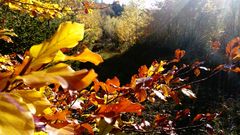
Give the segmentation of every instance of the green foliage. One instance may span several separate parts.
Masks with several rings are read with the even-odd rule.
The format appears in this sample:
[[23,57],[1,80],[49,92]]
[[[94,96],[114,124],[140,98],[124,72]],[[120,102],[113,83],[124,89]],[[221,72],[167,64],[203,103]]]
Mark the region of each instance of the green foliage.
[[13,31],[19,36],[12,39],[14,43],[13,44],[9,44],[1,41],[0,53],[4,54],[13,53],[11,52],[21,53],[30,48],[31,45],[40,43],[42,41],[50,37],[54,32],[58,26],[63,20],[59,19],[52,20],[46,21],[41,21],[35,18],[30,17],[28,14],[21,14],[17,12],[11,10],[4,6],[0,6],[0,20],[2,20],[1,25],[2,28],[7,28],[15,30]]

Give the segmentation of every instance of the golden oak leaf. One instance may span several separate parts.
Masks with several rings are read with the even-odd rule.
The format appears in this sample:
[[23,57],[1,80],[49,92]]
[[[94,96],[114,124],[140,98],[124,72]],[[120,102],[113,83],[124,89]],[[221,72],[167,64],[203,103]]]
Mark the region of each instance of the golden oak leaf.
[[141,104],[131,102],[131,101],[125,98],[121,98],[119,102],[115,104],[103,105],[101,105],[99,111],[98,110],[98,115],[102,116],[111,117],[117,116],[121,113],[125,112],[136,113],[139,115],[141,114],[143,107],[142,105],[141,107]]
[[23,98],[23,100],[27,105],[32,106],[35,108],[36,112],[34,114],[38,115],[39,114],[43,113],[43,110],[50,106],[51,105],[49,101],[47,99],[44,94],[38,91],[34,90],[16,90],[11,92],[17,95],[18,95]]
[[58,51],[58,52],[55,57],[54,60],[54,62],[62,61],[71,60],[76,60],[82,62],[90,62],[96,65],[100,64],[102,61],[103,63],[103,61],[102,57],[98,54],[94,53],[87,48],[85,48],[82,53],[78,54],[80,55],[72,56],[68,56],[62,53],[62,51]]
[[0,134],[9,135],[32,135],[34,132],[34,123],[32,115],[28,108],[26,104],[21,97],[15,95],[10,93],[1,93],[0,96],[0,111],[1,115],[0,124]]
[[39,68],[43,64],[45,64],[51,62],[54,58],[59,50],[63,48],[71,48],[75,47],[78,43],[79,41],[83,39],[84,30],[84,26],[83,24],[68,22],[67,22],[60,24],[60,25],[57,31],[50,40],[44,41],[43,43],[36,45],[32,46],[30,49],[30,56],[33,58],[31,63],[30,68],[31,70],[35,70]]

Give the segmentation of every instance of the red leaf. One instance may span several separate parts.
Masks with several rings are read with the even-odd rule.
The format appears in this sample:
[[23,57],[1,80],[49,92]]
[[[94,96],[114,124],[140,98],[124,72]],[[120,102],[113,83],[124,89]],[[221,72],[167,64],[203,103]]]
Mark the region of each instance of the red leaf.
[[202,118],[203,118],[203,114],[198,114],[194,117],[193,122],[198,121]]

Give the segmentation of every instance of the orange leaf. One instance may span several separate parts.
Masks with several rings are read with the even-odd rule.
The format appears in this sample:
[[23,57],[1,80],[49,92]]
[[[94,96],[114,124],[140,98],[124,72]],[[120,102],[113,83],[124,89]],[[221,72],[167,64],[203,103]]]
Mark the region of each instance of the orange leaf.
[[201,72],[199,69],[200,68],[196,68],[194,71],[194,74],[197,76],[199,76]]
[[141,66],[138,70],[139,73],[138,74],[139,77],[146,77],[148,73],[148,69],[146,65]]
[[91,135],[95,134],[94,133],[91,125],[87,123],[83,123],[85,124],[81,124],[81,128],[82,127],[85,129],[87,129],[88,133]]
[[82,73],[80,69],[80,71],[76,71],[75,75],[74,76],[70,76],[64,77],[65,81],[66,79],[69,85],[68,89],[69,88],[70,89],[77,90],[81,90],[89,86],[92,82],[97,76],[97,75],[93,69],[90,70],[90,71],[83,73]]
[[203,115],[202,114],[198,114],[194,117],[193,122],[200,120],[202,117],[203,119]]
[[175,57],[178,61],[185,55],[185,51],[183,50],[178,49],[176,50],[175,51]]
[[60,111],[53,114],[45,115],[43,116],[48,120],[57,120],[66,121],[66,116],[71,113],[67,110],[62,110],[64,111]]
[[219,41],[214,41],[211,43],[211,47],[213,51],[215,51],[219,50],[221,45]]
[[16,75],[20,75],[23,71],[25,67],[29,64],[30,60],[31,60],[29,56],[26,56],[23,61],[22,64],[16,66],[15,69],[14,74]]
[[135,97],[139,100],[137,101],[141,102],[145,101],[147,97],[147,93],[146,90],[142,89],[137,90],[135,93]]
[[106,83],[107,87],[107,91],[111,93],[115,92],[118,88],[120,86],[120,82],[118,78],[116,77],[112,78],[114,79],[107,79]]
[[233,39],[227,44],[226,50],[226,54],[230,57],[228,58],[233,59],[238,53],[238,51],[240,47],[239,42],[240,42],[240,38],[238,37],[237,37]]
[[232,71],[238,73],[240,73],[240,67],[237,67],[231,70]]
[[131,102],[131,101],[125,98],[121,98],[119,102],[115,104],[105,105],[100,106],[100,108],[98,112],[98,114],[103,116],[110,117],[118,116],[120,113],[125,112],[137,113],[139,115],[141,114],[143,107],[142,105],[141,107],[141,104]]

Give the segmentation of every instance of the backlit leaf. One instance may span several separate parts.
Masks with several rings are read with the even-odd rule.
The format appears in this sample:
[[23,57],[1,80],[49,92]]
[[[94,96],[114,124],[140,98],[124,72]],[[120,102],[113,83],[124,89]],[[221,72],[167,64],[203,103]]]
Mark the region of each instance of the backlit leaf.
[[139,100],[137,101],[141,102],[145,101],[147,97],[147,93],[146,90],[142,89],[137,90],[135,93],[135,97]]
[[23,102],[22,98],[17,96],[13,94],[1,93],[0,96],[0,112],[1,116],[0,123],[0,134],[7,135],[32,135],[34,132],[34,123],[32,115],[24,101]]
[[46,127],[46,131],[48,134],[49,135],[74,135],[74,125],[69,124],[69,125],[66,126],[58,129],[59,128],[55,128],[48,125]]
[[199,76],[201,72],[199,69],[200,68],[196,68],[194,71],[194,74],[197,76]]
[[51,62],[54,58],[59,50],[63,48],[71,48],[75,47],[78,43],[79,41],[83,39],[84,29],[84,25],[82,24],[69,22],[65,22],[60,25],[57,31],[50,40],[44,41],[43,43],[36,45],[32,46],[30,49],[30,55],[33,59],[30,66],[31,70],[35,70],[39,68],[42,64],[45,64]]
[[86,70],[74,71],[71,67],[66,64],[61,63],[56,65],[55,65],[47,69],[40,71],[31,72],[30,74],[22,76],[18,76],[17,79],[21,79],[28,85],[34,87],[39,87],[55,83],[60,84],[63,88],[78,89],[82,89],[88,86],[97,76],[97,74],[93,71],[95,70],[89,70],[91,71]]
[[185,55],[185,51],[183,50],[178,49],[176,50],[175,51],[175,60],[174,58],[173,62],[179,62],[181,58]]
[[203,118],[203,114],[198,114],[194,117],[193,122],[198,121],[202,118]]
[[158,90],[153,90],[154,93],[161,99],[165,101],[167,101],[165,96]]
[[106,105],[102,105],[99,110],[98,113],[100,115],[102,115],[108,117],[113,117],[120,114],[120,113],[125,112],[137,113],[139,116],[141,113],[143,108],[140,104],[131,102],[131,101],[125,98],[121,98],[119,102],[120,103]]
[[79,54],[75,56],[68,56],[63,54],[62,51],[58,51],[58,52],[55,57],[54,60],[54,62],[62,61],[71,60],[76,60],[82,62],[90,62],[96,65],[97,65],[102,62],[103,62],[103,61],[102,57],[98,54],[94,53],[87,48],[85,48],[82,53]]
[[41,114],[43,111],[45,109],[51,105],[49,101],[47,99],[44,94],[38,91],[34,90],[17,90],[12,92],[17,95],[18,95],[23,98],[23,101],[28,104],[34,106],[36,110],[36,115]]

